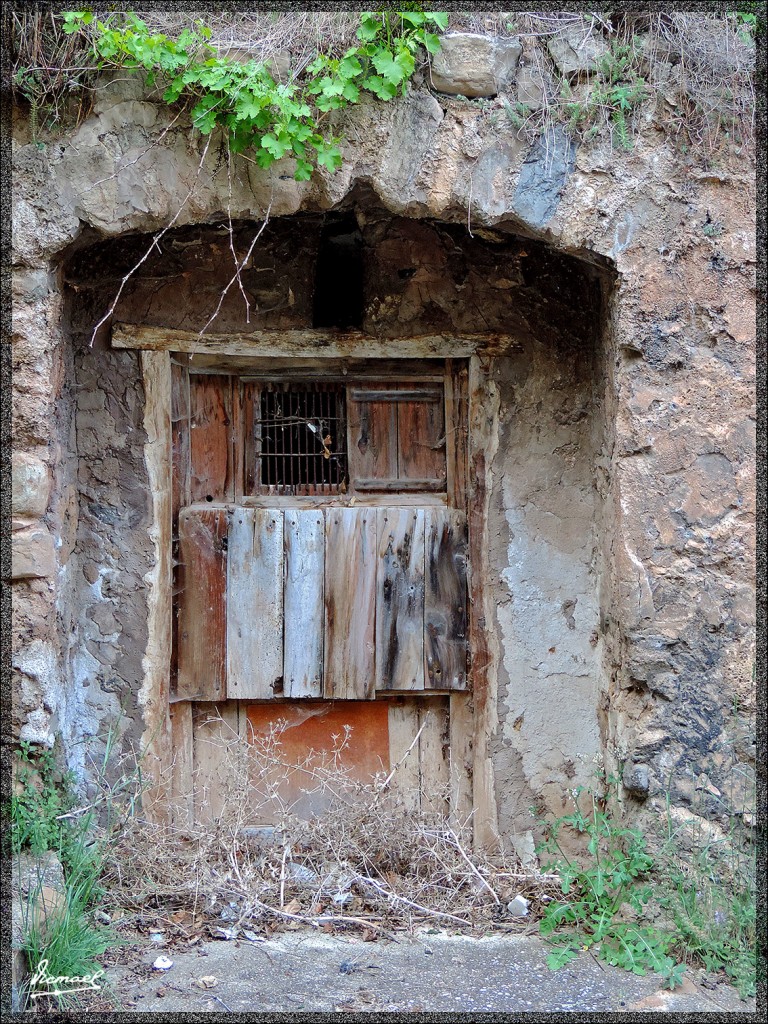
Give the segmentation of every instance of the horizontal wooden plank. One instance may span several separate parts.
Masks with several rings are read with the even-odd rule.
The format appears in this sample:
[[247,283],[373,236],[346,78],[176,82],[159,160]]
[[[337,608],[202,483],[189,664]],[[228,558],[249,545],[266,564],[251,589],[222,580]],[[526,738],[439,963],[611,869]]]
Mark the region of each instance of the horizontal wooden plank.
[[349,394],[350,400],[358,402],[425,402],[430,403],[441,402],[443,398],[443,392],[442,388],[385,389],[375,389],[351,388]]
[[359,491],[373,492],[373,491],[385,493],[426,491],[433,492],[446,491],[446,479],[388,479],[358,478],[353,481],[354,488]]
[[367,358],[465,358],[490,345],[512,347],[515,341],[500,335],[481,335],[459,338],[453,336],[433,335],[405,338],[377,338],[358,332],[340,333],[318,330],[280,331],[255,331],[251,333],[209,334],[119,323],[112,327],[112,347],[124,349],[151,349],[239,356],[244,355],[279,356],[311,359],[321,357],[344,358],[364,350]]

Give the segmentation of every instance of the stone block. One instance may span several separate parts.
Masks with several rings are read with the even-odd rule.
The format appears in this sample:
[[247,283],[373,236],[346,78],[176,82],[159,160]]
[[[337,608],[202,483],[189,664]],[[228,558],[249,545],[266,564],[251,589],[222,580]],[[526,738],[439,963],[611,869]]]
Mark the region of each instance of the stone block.
[[518,72],[516,82],[516,95],[517,103],[523,105],[532,111],[540,109],[543,105],[545,97],[545,85],[541,74],[536,68],[524,67]]
[[48,469],[44,463],[36,457],[22,452],[17,452],[12,455],[12,513],[16,516],[39,518],[44,514],[47,508],[50,490],[50,481]]
[[46,527],[38,525],[27,529],[18,531],[12,535],[12,569],[11,576],[13,580],[37,578],[48,578],[54,576],[56,571],[56,560],[54,540]]
[[434,55],[431,73],[431,84],[437,91],[453,95],[461,95],[472,98],[493,96],[507,88],[512,81],[522,50],[519,39],[480,35],[469,33],[452,33],[441,36],[441,49]]
[[597,61],[609,52],[609,48],[601,37],[589,33],[585,34],[583,29],[576,27],[550,39],[547,45],[550,54],[561,74],[568,76],[596,71]]

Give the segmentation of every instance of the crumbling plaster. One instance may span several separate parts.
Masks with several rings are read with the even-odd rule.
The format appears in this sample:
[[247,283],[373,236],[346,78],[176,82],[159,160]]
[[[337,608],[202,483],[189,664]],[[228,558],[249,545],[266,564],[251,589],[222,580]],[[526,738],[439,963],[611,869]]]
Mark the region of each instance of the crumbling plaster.
[[[14,727],[39,743],[97,730],[99,720],[117,713],[118,697],[101,673],[100,648],[81,639],[96,628],[104,646],[129,630],[139,651],[147,624],[132,612],[152,552],[136,354],[109,351],[102,335],[90,349],[87,330],[106,310],[105,295],[63,311],[63,258],[89,241],[183,225],[226,223],[227,211],[241,222],[332,208],[363,186],[389,213],[465,225],[468,239],[495,227],[611,270],[618,285],[604,298],[599,353],[587,373],[540,344],[537,325],[519,325],[522,350],[500,358],[487,392],[497,403],[488,543],[498,590],[492,639],[498,722],[490,743],[502,832],[524,832],[528,794],[555,812],[570,781],[588,779],[592,754],[647,767],[652,809],[669,789],[673,801],[718,819],[736,810],[726,798],[734,764],[751,764],[750,730],[732,714],[753,709],[754,607],[754,167],[743,153],[723,153],[716,171],[680,154],[648,117],[632,152],[618,152],[605,143],[577,150],[556,134],[531,148],[518,138],[495,101],[475,104],[414,90],[392,104],[357,107],[344,118],[344,166],[300,184],[279,164],[268,172],[236,159],[230,172],[219,138],[201,139],[131,79],[103,83],[90,117],[70,135],[39,145],[19,138],[14,147],[14,443],[16,451],[40,460],[52,480],[48,508],[17,529],[18,544],[36,528],[39,538],[26,553],[45,570],[14,582],[14,638],[19,679]],[[137,499],[114,518],[91,497],[115,480]],[[108,587],[126,618],[71,601],[83,592],[82,577],[96,598]],[[141,657],[121,662],[122,678],[139,689]],[[88,403],[97,405],[106,434],[88,432]],[[704,772],[721,798],[701,798]],[[552,432],[536,428],[541,412],[557,420]],[[46,564],[46,535],[55,539],[55,566]],[[536,635],[553,637],[544,652],[530,640]]]

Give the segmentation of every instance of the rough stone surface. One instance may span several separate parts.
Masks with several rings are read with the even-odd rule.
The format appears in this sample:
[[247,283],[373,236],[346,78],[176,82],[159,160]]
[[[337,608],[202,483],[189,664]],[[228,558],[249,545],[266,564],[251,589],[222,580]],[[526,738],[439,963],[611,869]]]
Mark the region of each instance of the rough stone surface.
[[507,88],[512,79],[522,52],[521,44],[517,38],[505,38],[465,33],[452,33],[441,36],[441,47],[432,59],[431,84],[437,91],[453,95],[460,95],[473,98],[493,96]]
[[12,457],[12,492],[11,503],[12,513],[17,516],[39,518],[44,514],[47,508],[50,489],[50,480],[47,466],[38,458],[23,452],[15,452]]
[[524,162],[518,180],[514,198],[514,211],[524,222],[539,228],[545,226],[555,213],[561,194],[572,171],[576,147],[560,129],[555,128],[536,140]]
[[608,52],[608,47],[603,39],[591,32],[585,34],[582,29],[576,28],[557,35],[548,41],[547,47],[551,56],[561,73],[567,76],[594,71],[598,60]]
[[56,557],[53,537],[45,527],[37,526],[15,532],[12,538],[12,567],[11,576],[13,580],[33,578],[43,578],[53,576],[56,570]]

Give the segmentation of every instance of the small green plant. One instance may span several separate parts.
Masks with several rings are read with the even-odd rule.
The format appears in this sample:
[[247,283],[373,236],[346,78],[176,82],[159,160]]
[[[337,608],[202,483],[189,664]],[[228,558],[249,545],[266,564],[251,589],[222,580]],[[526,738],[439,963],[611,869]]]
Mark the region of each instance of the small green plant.
[[[675,946],[680,956],[713,972],[723,971],[743,998],[754,995],[756,988],[756,852],[751,837],[734,824],[723,840],[714,841],[705,828],[694,823],[675,827],[667,799],[666,829],[659,855],[659,875],[656,893],[657,901],[674,929]],[[687,833],[683,842],[683,829]]]
[[569,132],[582,131],[587,139],[593,138],[602,124],[607,122],[611,125],[614,137],[620,147],[627,150],[633,148],[629,130],[629,118],[634,108],[650,95],[646,82],[636,71],[638,55],[633,45],[613,43],[609,52],[596,62],[596,73],[585,98],[577,98],[566,79],[562,81],[561,89],[562,111]]
[[52,850],[58,851],[66,839],[66,829],[63,825],[61,816],[69,811],[73,805],[71,790],[72,779],[71,775],[58,769],[53,751],[22,742],[17,750],[16,792],[12,795],[10,805],[11,831],[11,848],[15,854],[26,848],[36,855]]
[[225,129],[233,153],[253,149],[256,161],[264,169],[286,156],[295,160],[294,178],[308,181],[316,165],[335,172],[341,165],[340,139],[322,128],[330,113],[358,102],[365,92],[385,102],[404,92],[416,66],[416,58],[420,47],[433,54],[440,46],[438,37],[431,29],[445,30],[449,18],[445,13],[411,10],[395,12],[362,12],[355,44],[338,57],[321,52],[310,62],[302,77],[279,83],[266,63],[218,56],[209,42],[211,31],[199,20],[174,40],[162,34],[151,34],[145,22],[131,12],[94,23],[90,11],[64,12],[64,32],[89,34],[98,67],[117,67],[146,72],[149,85],[161,78],[166,86],[163,99],[170,104],[184,98],[193,99],[192,124],[205,136],[218,127]]
[[[549,824],[549,835],[541,849],[555,857],[544,869],[559,874],[563,899],[547,903],[540,925],[540,934],[555,947],[546,963],[554,971],[573,960],[581,950],[593,950],[607,963],[624,968],[638,975],[645,975],[649,970],[659,973],[670,989],[681,983],[684,967],[669,955],[672,937],[641,921],[651,894],[647,879],[655,864],[639,831],[617,825],[604,810],[604,801],[591,789],[579,787],[573,791],[575,811]],[[579,836],[587,836],[587,849],[583,858],[567,857],[560,837],[564,828]],[[607,779],[608,786],[615,786],[615,779]],[[586,812],[580,807],[586,803]]]

